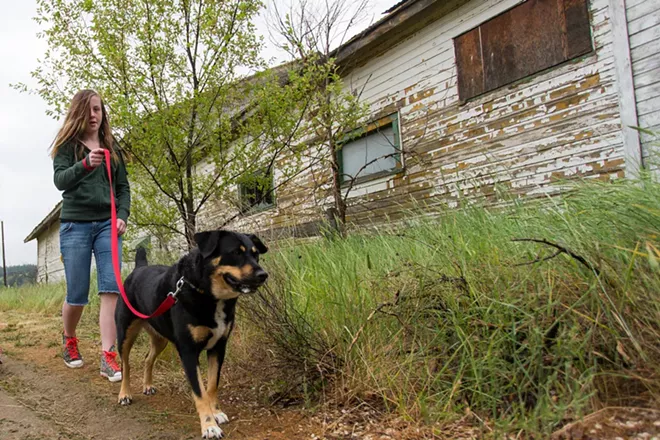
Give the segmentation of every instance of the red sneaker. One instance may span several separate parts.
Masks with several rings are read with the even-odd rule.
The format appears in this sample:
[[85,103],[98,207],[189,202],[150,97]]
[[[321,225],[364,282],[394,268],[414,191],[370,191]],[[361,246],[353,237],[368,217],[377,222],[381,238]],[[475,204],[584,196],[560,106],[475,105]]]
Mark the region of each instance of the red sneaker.
[[122,373],[121,368],[116,361],[117,353],[111,347],[111,351],[103,351],[101,356],[101,360],[100,375],[107,378],[111,382],[117,382],[122,380]]
[[64,362],[67,366],[71,368],[79,368],[83,366],[83,360],[81,355],[78,349],[78,339],[75,337],[69,337],[63,334],[63,356]]

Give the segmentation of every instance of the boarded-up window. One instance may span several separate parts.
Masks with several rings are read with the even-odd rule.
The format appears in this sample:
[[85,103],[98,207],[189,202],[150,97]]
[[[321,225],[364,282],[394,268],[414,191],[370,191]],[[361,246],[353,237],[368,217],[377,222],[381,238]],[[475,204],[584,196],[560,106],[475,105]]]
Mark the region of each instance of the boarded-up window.
[[462,101],[484,93],[584,54],[592,50],[587,0],[529,0],[455,38],[455,50],[457,63],[459,96]]

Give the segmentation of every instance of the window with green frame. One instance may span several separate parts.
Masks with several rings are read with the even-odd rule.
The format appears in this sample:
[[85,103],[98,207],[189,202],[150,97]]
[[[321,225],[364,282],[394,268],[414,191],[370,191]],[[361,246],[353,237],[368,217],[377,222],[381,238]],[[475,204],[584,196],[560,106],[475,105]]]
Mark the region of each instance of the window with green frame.
[[342,142],[338,157],[341,169],[342,182],[361,181],[379,177],[402,169],[398,114],[395,113],[368,124],[366,127],[358,129],[346,135]]
[[269,209],[275,205],[274,199],[273,182],[273,177],[272,172],[262,170],[250,176],[244,176],[238,184],[238,188],[241,210],[244,214]]

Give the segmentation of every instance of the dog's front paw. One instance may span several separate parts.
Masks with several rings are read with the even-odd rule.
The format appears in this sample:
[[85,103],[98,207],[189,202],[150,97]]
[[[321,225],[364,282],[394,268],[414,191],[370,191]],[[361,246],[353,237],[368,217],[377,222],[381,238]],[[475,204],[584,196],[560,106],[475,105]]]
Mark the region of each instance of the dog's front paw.
[[214,417],[218,425],[229,422],[229,419],[227,415],[223,412],[216,412],[215,414],[214,412]]
[[155,395],[157,391],[155,387],[151,386],[145,386],[143,390],[143,394],[146,395]]
[[205,439],[218,439],[223,438],[223,433],[222,429],[216,426],[209,426],[202,431],[202,438]]
[[132,396],[129,394],[125,394],[127,395],[120,395],[118,399],[118,403],[123,406],[126,406],[131,404],[132,402]]

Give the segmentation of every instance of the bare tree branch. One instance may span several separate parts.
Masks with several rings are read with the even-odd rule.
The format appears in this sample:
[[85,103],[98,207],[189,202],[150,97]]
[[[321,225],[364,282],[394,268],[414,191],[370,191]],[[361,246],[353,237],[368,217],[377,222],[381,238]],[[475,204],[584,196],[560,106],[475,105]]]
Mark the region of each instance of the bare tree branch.
[[590,263],[583,257],[577,254],[565,247],[549,241],[544,239],[526,238],[517,238],[511,240],[514,242],[531,242],[543,244],[557,249],[560,253],[564,253],[570,256],[582,264],[597,275],[600,275],[600,270],[596,267]]

